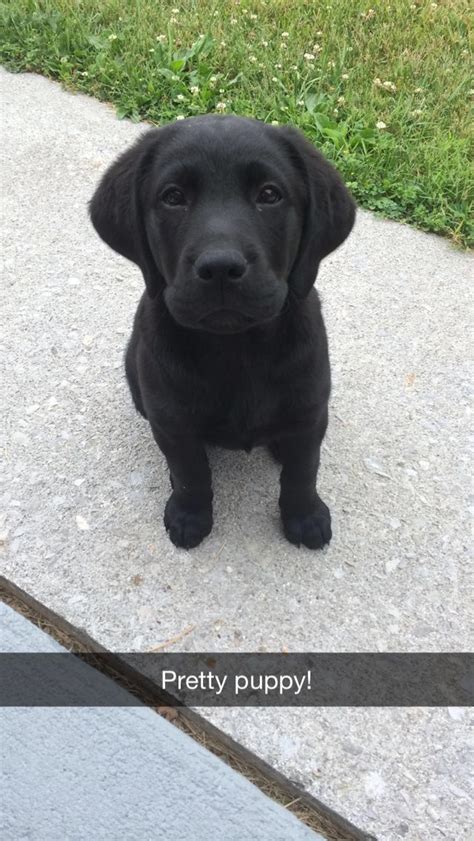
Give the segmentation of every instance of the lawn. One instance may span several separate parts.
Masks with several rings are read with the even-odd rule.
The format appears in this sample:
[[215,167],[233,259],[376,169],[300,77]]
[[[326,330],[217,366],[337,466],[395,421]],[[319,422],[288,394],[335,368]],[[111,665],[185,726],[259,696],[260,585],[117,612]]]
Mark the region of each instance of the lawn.
[[336,164],[361,206],[449,237],[461,245],[473,244],[472,113],[469,106],[473,96],[469,42],[469,0],[413,0],[366,0],[284,0],[193,0],[127,0],[9,0],[1,5],[0,61],[11,70],[32,70],[62,81],[66,86],[114,103],[119,116],[157,123],[205,112],[237,113],[272,122],[296,124]]

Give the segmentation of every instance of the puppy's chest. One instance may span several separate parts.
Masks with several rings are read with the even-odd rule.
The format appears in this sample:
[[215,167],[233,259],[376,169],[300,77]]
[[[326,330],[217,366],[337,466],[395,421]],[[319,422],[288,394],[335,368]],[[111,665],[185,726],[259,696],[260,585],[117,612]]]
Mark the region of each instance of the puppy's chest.
[[209,409],[204,420],[203,434],[210,441],[229,447],[242,447],[248,449],[267,440],[271,426],[276,420],[280,403],[279,394],[273,383],[269,369],[242,360],[237,364],[224,366],[209,385],[210,389]]

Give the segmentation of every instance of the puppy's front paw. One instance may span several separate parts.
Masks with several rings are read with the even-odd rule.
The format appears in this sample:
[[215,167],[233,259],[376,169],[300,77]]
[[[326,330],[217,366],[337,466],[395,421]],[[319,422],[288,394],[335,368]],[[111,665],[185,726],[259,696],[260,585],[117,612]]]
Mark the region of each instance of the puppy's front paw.
[[317,506],[314,512],[309,514],[299,515],[296,514],[286,515],[282,512],[282,519],[285,536],[292,543],[298,546],[302,544],[311,549],[318,549],[329,543],[332,537],[330,512],[328,508],[322,500],[318,500]]
[[211,531],[213,523],[212,508],[210,506],[197,510],[188,510],[182,502],[172,493],[166,504],[164,516],[164,525],[173,544],[178,547],[188,549],[198,546]]

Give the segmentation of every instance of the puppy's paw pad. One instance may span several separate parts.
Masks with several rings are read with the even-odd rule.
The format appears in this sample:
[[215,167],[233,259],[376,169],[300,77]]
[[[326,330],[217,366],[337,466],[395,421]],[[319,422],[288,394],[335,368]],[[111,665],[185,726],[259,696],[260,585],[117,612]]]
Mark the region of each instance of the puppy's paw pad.
[[212,510],[207,508],[197,511],[190,511],[185,509],[181,503],[177,502],[173,495],[169,499],[166,505],[164,517],[164,525],[173,544],[179,548],[190,549],[199,545],[206,536],[210,533],[213,523]]
[[311,514],[301,515],[294,515],[282,518],[284,531],[286,538],[292,543],[298,546],[303,545],[311,549],[318,549],[329,543],[332,537],[331,524],[331,520],[329,510],[325,504],[321,503],[317,510]]

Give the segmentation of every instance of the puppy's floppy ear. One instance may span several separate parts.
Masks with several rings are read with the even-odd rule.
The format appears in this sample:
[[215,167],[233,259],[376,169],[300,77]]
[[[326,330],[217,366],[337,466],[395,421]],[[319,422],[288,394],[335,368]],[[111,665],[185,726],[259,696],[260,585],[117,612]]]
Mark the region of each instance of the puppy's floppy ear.
[[159,130],[153,130],[148,132],[110,166],[102,178],[89,204],[89,210],[92,223],[100,237],[113,249],[138,265],[142,272],[149,296],[154,298],[165,282],[151,253],[147,237],[143,215],[143,200],[144,184],[149,173],[156,148]]
[[355,203],[337,171],[309,141],[296,129],[289,127],[281,127],[280,131],[292,160],[305,181],[307,190],[305,215],[299,249],[289,277],[289,287],[298,298],[303,298],[308,294],[314,283],[317,275],[320,261],[339,246],[348,236],[353,226],[355,218]]

